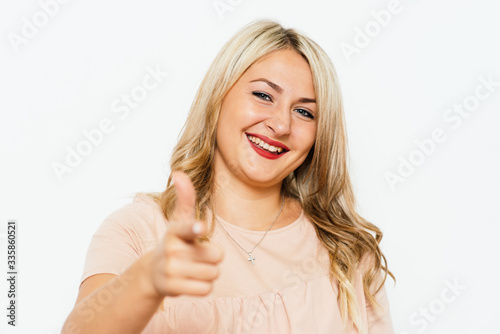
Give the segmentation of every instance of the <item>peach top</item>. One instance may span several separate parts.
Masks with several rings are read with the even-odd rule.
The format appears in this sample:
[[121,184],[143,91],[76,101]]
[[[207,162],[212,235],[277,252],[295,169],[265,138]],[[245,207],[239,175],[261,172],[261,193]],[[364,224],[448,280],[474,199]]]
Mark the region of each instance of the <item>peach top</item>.
[[[217,224],[210,241],[223,247],[225,255],[221,265],[221,273],[209,295],[204,297],[178,296],[165,298],[162,307],[155,313],[142,333],[232,333],[359,333],[353,327],[343,327],[338,302],[338,283],[331,284],[328,272],[328,254],[317,238],[313,225],[302,211],[298,219],[285,227],[269,231],[260,245],[254,250],[255,264],[251,264],[246,253],[235,244]],[[112,213],[102,223],[92,238],[87,254],[81,282],[90,276],[101,273],[120,274],[143,255],[156,246],[168,228],[168,222],[156,203],[144,195],[137,195],[133,202]],[[385,313],[376,312],[365,299],[359,275],[355,285],[358,300],[362,309],[362,319],[371,334],[388,334],[393,333],[385,287],[375,296]],[[231,224],[218,217],[219,221],[242,247],[249,250],[259,241],[264,232],[247,230]]]

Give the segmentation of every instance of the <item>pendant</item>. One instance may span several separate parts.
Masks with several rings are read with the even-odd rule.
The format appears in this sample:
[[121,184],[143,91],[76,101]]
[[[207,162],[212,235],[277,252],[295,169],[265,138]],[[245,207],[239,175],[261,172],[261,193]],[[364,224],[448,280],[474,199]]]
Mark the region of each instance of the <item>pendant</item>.
[[254,261],[255,259],[250,251],[248,254],[249,256],[248,261],[252,261],[251,262],[254,266]]

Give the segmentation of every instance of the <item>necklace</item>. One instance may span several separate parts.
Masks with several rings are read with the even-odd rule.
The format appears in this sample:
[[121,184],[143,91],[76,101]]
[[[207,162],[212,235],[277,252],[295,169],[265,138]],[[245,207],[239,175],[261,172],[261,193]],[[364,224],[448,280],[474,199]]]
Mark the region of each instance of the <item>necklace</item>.
[[250,251],[245,250],[231,235],[224,227],[222,223],[218,220],[217,216],[216,215],[216,219],[219,224],[226,234],[235,242],[238,247],[248,254],[248,261],[250,261],[254,266],[254,262],[256,258],[252,255],[253,251],[258,247],[265,237],[274,224],[276,222],[282,211],[284,206],[284,195],[283,197],[282,204],[280,210],[278,214],[272,223],[269,227],[265,232],[261,239],[258,241]]

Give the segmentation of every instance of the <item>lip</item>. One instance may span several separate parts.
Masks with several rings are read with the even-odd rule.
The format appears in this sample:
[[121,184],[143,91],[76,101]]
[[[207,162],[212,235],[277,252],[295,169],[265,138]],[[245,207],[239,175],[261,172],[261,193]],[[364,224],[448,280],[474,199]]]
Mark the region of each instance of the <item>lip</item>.
[[[285,145],[279,142],[272,140],[269,138],[265,136],[257,134],[245,132],[247,136],[251,136],[260,138],[262,140],[270,145],[277,147],[280,147],[286,151],[289,151],[289,148]],[[285,151],[284,153],[286,153]]]
[[[279,158],[288,152],[288,148],[284,145],[268,139],[267,137],[263,136],[259,136],[254,134],[246,133],[247,135],[247,139],[251,147],[261,156],[268,159],[274,160]],[[263,149],[252,142],[251,141],[248,137],[248,135],[254,136],[259,138],[265,141],[268,140],[272,143],[276,143],[278,144],[273,144],[273,146],[280,147],[284,150],[281,154],[275,154]]]

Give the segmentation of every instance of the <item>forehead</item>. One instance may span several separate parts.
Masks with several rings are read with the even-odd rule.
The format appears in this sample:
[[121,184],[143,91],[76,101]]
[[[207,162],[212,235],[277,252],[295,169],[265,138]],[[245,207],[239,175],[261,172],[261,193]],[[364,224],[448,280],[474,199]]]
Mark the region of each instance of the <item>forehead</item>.
[[256,78],[263,77],[279,85],[286,91],[299,93],[303,95],[305,94],[314,99],[314,92],[313,79],[310,67],[304,57],[295,51],[286,49],[273,52],[260,59],[247,69],[241,79],[244,81],[249,81]]

